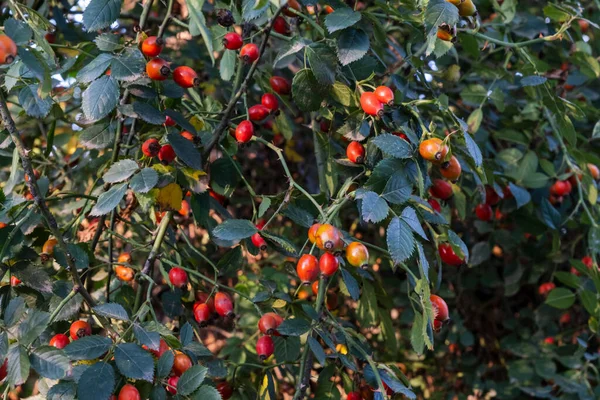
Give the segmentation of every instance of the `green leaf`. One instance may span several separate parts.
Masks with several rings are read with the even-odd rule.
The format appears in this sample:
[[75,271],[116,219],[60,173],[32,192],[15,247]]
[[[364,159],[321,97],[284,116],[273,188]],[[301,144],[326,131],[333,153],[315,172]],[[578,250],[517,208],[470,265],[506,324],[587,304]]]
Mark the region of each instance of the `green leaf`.
[[199,365],[194,365],[182,374],[177,384],[177,393],[184,396],[189,395],[195,391],[199,387],[206,376],[208,370],[206,367]]
[[418,218],[416,211],[411,207],[406,207],[402,212],[401,217],[402,221],[403,221],[409,225],[413,231],[423,238],[423,239],[428,240],[428,239]]
[[15,343],[9,349],[7,357],[7,374],[8,382],[13,386],[21,385],[26,381],[30,373],[30,363],[27,352],[25,348]]
[[119,17],[122,4],[122,0],[91,0],[91,1],[84,11],[83,16],[83,22],[88,32],[98,30],[110,26]]
[[39,375],[49,379],[61,379],[66,376],[71,367],[69,360],[64,354],[64,352],[52,346],[40,346],[31,353],[31,366]]
[[315,43],[306,48],[306,55],[312,71],[317,81],[324,85],[331,85],[335,83],[335,78],[337,63],[337,59],[333,50],[325,44],[321,43]]
[[126,311],[122,305],[115,303],[104,303],[93,308],[94,312],[99,315],[108,318],[120,320],[125,321],[129,321],[129,317]]
[[555,271],[553,275],[557,279],[562,283],[572,288],[576,289],[580,287],[579,278],[575,275],[569,272],[563,271]]
[[48,322],[50,314],[46,312],[34,309],[30,309],[25,319],[19,324],[18,331],[18,338],[21,345],[27,346],[34,342],[44,331],[48,326]]
[[523,77],[520,81],[520,83],[522,87],[531,86],[536,86],[541,85],[547,81],[547,78],[542,76],[532,75],[533,76],[529,76]]
[[173,147],[178,158],[184,163],[190,167],[197,170],[202,170],[202,158],[200,153],[189,140],[177,133],[177,134],[172,133],[167,135],[167,139]]
[[[354,93],[348,86],[343,83],[339,82],[335,82],[331,88],[330,94],[333,99],[341,104],[346,107],[356,106],[356,99]],[[361,141],[365,139],[365,137],[361,137],[363,138],[357,139],[352,138],[352,140],[357,140]],[[352,129],[351,132],[355,132]]]
[[319,83],[313,73],[310,69],[303,69],[295,74],[292,84],[292,94],[294,102],[301,110],[306,112],[319,110],[326,93],[327,87]]
[[69,358],[73,360],[91,360],[100,357],[108,351],[112,345],[113,341],[109,338],[97,335],[92,335],[83,337],[68,344],[64,349],[64,351]]
[[371,140],[371,143],[378,147],[382,152],[393,157],[397,158],[404,159],[412,157],[413,150],[408,142],[395,135],[389,134],[381,134]]
[[478,145],[468,133],[464,133],[463,137],[464,137],[467,150],[469,155],[477,167],[481,166],[483,159],[483,157]]
[[334,365],[330,365],[325,368],[319,372],[317,384],[316,383],[315,399],[324,400],[340,400],[341,397],[335,379],[332,379],[336,373],[336,369]]
[[453,231],[452,230],[448,230],[448,239],[451,245],[458,248],[464,257],[465,264],[466,263],[468,263],[469,259],[469,252],[467,247],[463,240]]
[[279,236],[267,231],[261,231],[261,236],[274,246],[277,251],[285,255],[292,257],[299,257],[299,251],[295,245],[287,239],[281,236]]
[[125,159],[112,164],[108,171],[103,175],[103,180],[108,183],[114,183],[121,182],[128,179],[131,176],[139,169],[138,163],[131,159]]
[[36,85],[29,85],[21,89],[18,96],[20,106],[22,107],[29,116],[36,118],[44,118],[49,114],[52,103],[50,98],[41,99],[37,92],[38,86]]
[[358,305],[357,314],[358,312],[358,319],[362,327],[368,327],[377,325],[377,313],[378,315],[377,300],[373,285],[365,279],[363,279],[363,288],[361,296]]
[[[88,268],[89,264],[89,257],[85,250],[79,245],[72,243],[67,243],[67,249],[75,263],[75,267],[79,270]],[[64,268],[69,268],[66,256],[62,250],[56,246],[54,250],[54,255],[56,262]]]
[[406,223],[402,221],[398,217],[394,217],[388,226],[386,235],[387,237],[387,246],[393,261],[399,263],[403,262],[411,256],[414,250],[414,246],[415,242],[414,237],[410,228]]
[[119,88],[115,79],[114,79],[109,76],[103,76],[93,82],[82,94],[82,108],[85,115],[89,121],[96,121],[105,117],[117,106],[119,98]]
[[275,357],[278,362],[294,362],[299,358],[300,354],[300,347],[301,349],[300,338],[297,336],[274,336],[273,338],[275,346],[275,349],[274,353]]
[[542,221],[549,227],[553,229],[558,229],[561,223],[561,218],[560,214],[549,201],[549,200],[543,197],[540,211],[541,213]]
[[[425,11],[425,24],[427,31],[427,38],[434,38],[437,34],[437,30],[440,25],[445,24],[453,26],[459,21],[458,8],[452,4],[444,0],[430,0]],[[426,56],[432,53],[435,42],[428,40],[428,46],[426,52]]]
[[201,35],[204,41],[209,56],[214,64],[212,33],[207,27],[205,18],[202,12],[202,9],[204,4],[204,0],[187,0],[186,3],[189,13],[189,31],[192,36],[196,36]]
[[218,391],[213,387],[212,386],[204,385],[199,388],[192,396],[192,400],[221,400],[222,398]]
[[81,83],[89,83],[95,80],[104,74],[106,70],[110,67],[113,57],[111,54],[105,53],[100,53],[99,55],[79,70],[76,76],[77,81]]
[[335,11],[329,14],[325,18],[325,25],[330,34],[332,33],[349,27],[357,23],[361,18],[360,12],[355,11],[348,7],[341,7],[335,9]]
[[471,252],[471,256],[470,265],[475,266],[479,265],[489,260],[491,255],[491,250],[489,242],[478,242],[472,247]]
[[160,347],[160,336],[158,332],[151,332],[146,330],[138,324],[133,324],[133,328],[134,334],[136,338],[141,344],[146,346],[152,350],[158,351]]
[[356,280],[346,269],[342,268],[341,271],[342,278],[348,292],[348,293],[354,301],[358,300],[360,296],[360,289]]
[[371,222],[376,223],[381,221],[386,218],[389,212],[389,208],[387,202],[375,192],[369,191],[361,195],[361,211],[363,220],[367,222]]
[[165,122],[165,118],[164,114],[153,106],[147,103],[137,101],[132,104],[133,115],[128,115],[137,118],[154,125],[161,125]]
[[344,30],[338,39],[338,56],[340,63],[344,66],[361,59],[367,52],[370,46],[368,35],[362,30],[350,28],[352,29]]
[[596,311],[599,303],[597,295],[589,290],[582,290],[579,294],[582,304],[586,310],[591,316],[596,315]]
[[166,351],[159,359],[157,365],[157,378],[164,378],[169,375],[173,365],[174,359],[174,355],[172,351]]
[[21,320],[26,310],[25,302],[22,297],[16,297],[9,302],[5,310],[4,315],[4,323],[7,327],[11,327]]
[[136,379],[140,379],[152,382],[154,375],[154,363],[150,353],[141,348],[139,345],[132,343],[125,343],[116,347],[115,354],[115,361],[120,373],[126,377]]
[[47,393],[47,400],[74,400],[76,397],[76,390],[77,388],[75,382],[59,382],[50,388]]
[[223,54],[220,63],[219,67],[221,79],[225,81],[230,81],[234,74],[237,61],[236,52],[227,50]]
[[298,318],[291,319],[285,319],[279,326],[277,330],[281,335],[288,336],[300,336],[304,334],[310,330],[310,323],[304,319]]
[[327,365],[326,364],[326,355],[323,349],[317,340],[311,336],[307,337],[307,342],[310,348],[318,362],[323,366]]
[[17,20],[13,18],[8,18],[4,23],[4,30],[5,34],[11,38],[17,46],[25,45],[29,44],[29,42],[33,33],[30,27],[24,22]]
[[52,293],[52,282],[46,271],[42,269],[37,265],[26,263],[18,263],[13,266],[11,270],[12,274],[21,280],[23,285],[44,293]]
[[251,236],[258,231],[252,222],[248,220],[234,219],[228,219],[219,225],[213,230],[213,234],[218,238],[222,240],[235,241],[243,239]]
[[242,250],[240,246],[236,246],[223,255],[219,260],[216,267],[219,272],[220,276],[228,276],[237,272],[242,269],[243,261],[243,257]]
[[197,136],[197,132],[194,126],[188,121],[184,115],[174,110],[170,109],[166,109],[164,112],[165,115],[167,115],[173,119],[179,126]]
[[193,330],[191,325],[187,322],[186,322],[180,330],[180,335],[179,333],[181,343],[184,347],[191,343],[193,340]]
[[133,191],[137,193],[148,193],[151,189],[155,187],[158,182],[158,173],[152,168],[147,167],[143,169],[132,178],[130,182],[130,186]]
[[566,309],[570,307],[574,304],[575,298],[574,293],[567,289],[563,288],[554,288],[548,295],[546,299],[545,303],[555,308],[562,309]]
[[[129,47],[131,48],[126,48],[124,52],[117,56],[112,58],[111,63],[111,77],[118,80],[127,81],[133,81],[141,78],[145,71],[146,61],[140,50],[136,47]],[[164,120],[160,123],[164,122]]]
[[411,182],[406,178],[406,174],[402,171],[396,171],[391,177],[388,181],[382,193],[382,197],[389,202],[393,204],[402,204],[406,202],[410,196],[412,192],[413,187]]
[[120,47],[119,40],[120,36],[111,32],[106,32],[108,33],[103,33],[97,36],[94,40],[96,45],[99,50],[104,51],[110,52],[115,50]]
[[107,123],[90,126],[83,130],[80,134],[79,140],[82,145],[88,148],[93,149],[103,149],[107,147],[112,144],[114,137],[114,125]]
[[121,200],[125,195],[127,191],[127,183],[115,185],[108,190],[100,195],[97,202],[93,208],[90,212],[90,216],[99,216],[104,215],[116,208]]
[[115,373],[111,364],[103,362],[98,362],[88,367],[82,374],[77,383],[77,396],[79,399],[94,400],[107,400],[113,392],[115,387]]
[[305,209],[300,207],[293,204],[289,204],[282,212],[282,216],[283,215],[289,218],[297,224],[306,228],[310,228],[314,222],[314,215]]
[[531,201],[531,196],[527,190],[510,182],[509,183],[509,188],[514,197],[517,204],[517,208],[519,208],[527,204]]

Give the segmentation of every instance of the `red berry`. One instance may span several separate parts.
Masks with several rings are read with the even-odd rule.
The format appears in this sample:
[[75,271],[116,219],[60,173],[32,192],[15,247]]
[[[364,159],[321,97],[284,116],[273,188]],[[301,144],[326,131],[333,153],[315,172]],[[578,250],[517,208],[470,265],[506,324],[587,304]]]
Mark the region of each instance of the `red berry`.
[[485,188],[486,198],[486,204],[493,206],[497,204],[500,200],[499,196],[496,192],[491,186],[487,185]]
[[150,79],[160,81],[166,80],[170,72],[170,70],[168,62],[159,58],[155,58],[151,60],[146,64],[146,71]]
[[252,235],[251,240],[254,246],[261,250],[261,251],[265,251],[267,248],[267,244],[265,240],[260,234],[261,233],[256,233]]
[[434,313],[434,319],[442,321],[446,321],[449,317],[449,311],[447,303],[439,296],[432,294],[430,297],[430,301],[431,301]]
[[183,137],[192,142],[195,142],[196,138],[196,136],[190,132],[188,131],[183,131],[179,134]]
[[55,334],[50,340],[49,345],[55,347],[59,349],[62,349],[67,346],[70,342],[70,341],[67,335],[63,334]]
[[161,148],[161,146],[158,141],[157,139],[147,139],[142,145],[142,151],[145,156],[149,157],[153,157],[157,156]]
[[189,356],[183,353],[177,353],[174,358],[172,369],[174,375],[180,376],[187,370],[192,367],[192,362]]
[[266,105],[260,104],[258,104],[253,106],[248,109],[248,116],[251,121],[259,122],[267,118],[270,113],[270,109],[265,106]]
[[567,195],[571,192],[572,188],[571,182],[567,181],[559,181],[561,180],[557,181],[552,185],[550,189],[550,193],[555,196],[559,197]]
[[159,349],[157,350],[148,349],[156,358],[160,358],[164,353],[170,349],[168,345],[165,341],[165,340],[161,338],[159,343]]
[[314,256],[309,254],[305,254],[298,261],[296,269],[298,276],[302,282],[307,283],[313,282],[318,279],[319,271],[317,258]]
[[544,339],[544,343],[551,345],[553,345],[555,343],[555,339],[552,337],[547,337]]
[[324,253],[319,260],[319,268],[323,276],[332,276],[338,270],[339,266],[339,262],[337,258],[333,254],[329,253]]
[[452,247],[449,243],[443,243],[438,246],[438,251],[442,261],[447,264],[455,266],[459,266],[463,264],[464,260],[457,255]]
[[7,363],[8,359],[5,359],[2,365],[1,367],[0,365],[0,381],[4,380],[5,377],[6,379],[7,373]]
[[141,50],[144,55],[148,57],[154,57],[158,56],[161,52],[163,48],[164,43],[163,39],[156,36],[149,36],[142,42]]
[[249,120],[244,120],[236,127],[235,132],[235,137],[238,143],[246,143],[251,140],[251,139],[254,134],[254,128],[252,124]]
[[545,296],[554,289],[555,289],[556,285],[552,282],[548,282],[541,284],[538,289],[538,293],[543,296]]
[[118,400],[141,400],[141,398],[140,394],[138,390],[134,385],[130,384],[125,384],[122,388],[119,393]]
[[71,324],[70,329],[70,335],[72,340],[77,340],[85,336],[90,336],[92,332],[91,327],[86,321],[78,320]]
[[167,382],[166,391],[171,394],[173,395],[177,394],[177,384],[179,380],[179,376],[172,376],[168,378]]
[[180,288],[186,285],[187,285],[188,279],[187,272],[181,268],[179,267],[173,267],[169,272],[169,279],[172,285],[176,287]]
[[278,100],[276,96],[270,93],[264,93],[261,99],[261,104],[267,108],[270,112],[274,112],[278,110],[279,109],[279,105]]
[[201,327],[205,327],[210,319],[212,315],[212,311],[210,307],[205,303],[196,302],[194,305],[193,310],[194,317],[200,326]]
[[160,151],[159,149],[158,156],[159,160],[165,164],[168,164],[173,161],[176,157],[176,156],[175,152],[173,148],[170,144],[166,144],[166,145],[161,146]]
[[397,136],[401,138],[410,143],[410,141],[406,134],[405,134],[401,132],[393,132],[393,135]]
[[382,104],[392,105],[393,103],[394,98],[394,94],[392,90],[388,87],[384,86],[380,86],[378,87],[377,87],[374,93],[379,102],[384,103]]
[[287,35],[290,33],[290,29],[289,25],[286,20],[282,17],[278,16],[273,23],[273,30],[278,33],[282,35]]
[[441,164],[440,168],[440,172],[442,176],[451,181],[455,181],[461,176],[462,168],[458,160],[455,156],[451,156],[450,160]]
[[262,361],[266,360],[269,357],[274,353],[274,344],[273,339],[269,336],[263,336],[258,339],[256,346],[256,350],[257,354]]
[[229,400],[233,394],[233,390],[230,385],[226,382],[224,381],[216,385],[217,390],[221,396],[222,400]]
[[287,79],[284,78],[279,76],[272,76],[270,79],[270,83],[272,90],[281,95],[286,95],[290,93],[291,91],[291,86]]
[[492,219],[493,213],[491,206],[488,204],[480,204],[476,206],[475,211],[477,218],[482,221],[488,221]]
[[442,211],[441,206],[437,200],[433,198],[431,198],[427,200],[428,202],[431,206],[433,210],[439,213]]
[[210,296],[207,292],[197,291],[195,295],[195,298],[197,302],[202,303],[206,303],[209,307],[211,311],[211,312],[215,312],[214,307],[214,297],[208,297]]
[[234,316],[233,309],[233,304],[231,299],[226,293],[222,292],[217,292],[215,296],[215,309],[218,314],[223,317],[227,317],[231,318]]
[[165,118],[164,126],[175,126],[176,124],[175,120],[174,120],[169,116],[167,115]]
[[354,163],[360,164],[364,162],[365,154],[365,149],[363,145],[359,142],[353,141],[348,144],[346,151],[347,158]]
[[453,194],[452,185],[449,183],[441,179],[434,179],[431,187],[429,191],[432,196],[440,199],[445,200],[449,199]]
[[260,332],[266,335],[278,335],[276,330],[279,325],[284,321],[278,314],[271,312],[265,314],[259,319],[258,326]]
[[237,50],[241,48],[243,44],[243,41],[242,36],[234,32],[230,32],[226,34],[225,33],[223,40],[223,44],[226,49],[233,50]]
[[358,392],[350,392],[352,393],[348,393],[346,400],[362,400],[362,397],[360,393]]
[[252,63],[256,61],[259,57],[259,49],[257,45],[253,43],[249,43],[245,45],[241,49],[240,53],[240,57],[244,62],[248,63]]
[[571,321],[571,316],[569,312],[564,312],[559,319],[559,323],[562,325],[566,325],[570,323]]
[[184,88],[188,88],[199,85],[199,80],[196,72],[191,68],[187,66],[178,66],[173,72],[173,79],[175,83]]
[[383,105],[378,99],[376,95],[372,92],[363,92],[360,99],[361,108],[366,114],[374,116],[379,116],[383,115]]
[[581,260],[584,265],[588,268],[592,268],[593,264],[593,260],[590,256],[586,256],[581,259]]
[[17,277],[13,275],[10,279],[10,285],[13,286],[19,286],[17,285],[21,284],[21,280],[17,278]]

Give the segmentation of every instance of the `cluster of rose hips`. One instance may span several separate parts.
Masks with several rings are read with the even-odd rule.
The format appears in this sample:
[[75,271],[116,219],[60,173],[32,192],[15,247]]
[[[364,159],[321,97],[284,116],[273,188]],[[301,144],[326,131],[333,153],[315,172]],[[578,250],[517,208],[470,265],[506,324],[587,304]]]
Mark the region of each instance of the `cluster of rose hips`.
[[455,181],[460,177],[462,170],[461,166],[457,158],[453,155],[450,156],[450,159],[446,159],[449,152],[449,148],[446,143],[446,141],[438,138],[430,138],[422,141],[419,146],[419,152],[421,156],[424,159],[434,164],[439,166],[440,174],[445,178],[451,181]]
[[[248,119],[245,120],[239,123],[234,132],[234,137],[238,143],[246,143],[250,141],[254,134],[254,124],[262,124],[271,115],[277,114],[279,111],[279,102],[276,95],[272,93],[264,93],[261,98],[261,103],[251,106],[248,110]],[[270,78],[271,89],[281,95],[285,95],[289,94],[291,89],[289,83],[284,77],[274,76]]]
[[[392,105],[394,100],[394,94],[393,90],[386,86],[379,86],[373,92],[365,91],[361,94],[360,102],[362,110],[368,115],[375,116],[382,116],[384,111],[384,105]],[[346,153],[347,157],[351,162],[360,164],[364,162],[365,153],[365,149],[363,145],[357,141],[353,141],[347,146]]]
[[[149,78],[153,80],[160,81],[166,80],[171,72],[169,62],[157,56],[162,52],[164,45],[164,41],[161,37],[153,36],[149,36],[141,43],[141,50],[144,55],[151,58],[146,65],[146,72]],[[173,79],[175,83],[184,88],[190,88],[199,85],[200,81],[196,72],[191,68],[187,66],[178,66],[173,71]]]

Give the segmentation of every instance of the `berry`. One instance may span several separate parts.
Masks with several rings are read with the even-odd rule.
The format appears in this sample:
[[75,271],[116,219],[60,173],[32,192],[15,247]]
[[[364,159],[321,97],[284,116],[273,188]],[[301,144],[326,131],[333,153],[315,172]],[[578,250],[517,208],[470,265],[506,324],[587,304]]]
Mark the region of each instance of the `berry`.
[[199,323],[200,327],[205,327],[210,319],[213,313],[211,309],[208,304],[204,303],[196,302],[193,308],[193,313],[195,320]]
[[117,265],[115,268],[115,274],[118,279],[122,281],[129,282],[133,280],[135,275],[135,271],[131,268],[126,266],[121,265]]
[[13,275],[10,279],[10,285],[13,286],[19,286],[17,285],[21,284],[21,280],[17,278],[17,277]]
[[375,89],[375,95],[379,101],[380,102],[384,104],[391,105],[393,104],[394,96],[394,92],[388,87],[384,86],[380,86]]
[[291,11],[289,10],[292,9],[299,12],[301,11],[301,7],[300,3],[296,0],[288,0],[286,9],[282,10],[284,14],[290,17],[298,17],[298,15]]
[[231,11],[226,9],[220,9],[218,10],[217,11],[217,20],[218,24],[226,28],[232,26],[235,22],[235,20],[233,16]]
[[397,136],[401,138],[410,143],[410,141],[407,135],[401,132],[393,132],[393,135]]
[[437,38],[438,38],[443,41],[448,41],[452,42],[455,41],[455,38],[453,34],[449,31],[445,29],[439,28],[437,31]]
[[568,325],[571,321],[571,314],[567,312],[564,312],[559,319],[559,324],[564,325]]
[[59,349],[62,349],[66,347],[70,342],[70,341],[67,335],[63,334],[55,334],[50,340],[49,345]]
[[145,156],[149,157],[153,157],[157,156],[161,148],[161,146],[159,143],[157,139],[147,139],[142,145],[142,152]]
[[177,376],[181,376],[187,370],[192,367],[192,362],[189,356],[180,352],[175,355],[173,363],[172,370],[173,374]]
[[229,400],[233,394],[233,390],[230,385],[226,382],[224,381],[216,385],[217,390],[221,396],[222,400]]
[[588,171],[589,169],[590,174],[594,180],[599,180],[600,178],[600,170],[596,165],[589,163],[587,165]]
[[156,36],[149,36],[142,42],[141,50],[144,55],[148,57],[155,57],[159,55],[163,49],[164,41],[163,39]]
[[167,382],[166,391],[171,394],[173,395],[177,394],[177,384],[179,380],[179,376],[172,376],[168,378]]
[[188,216],[190,211],[190,207],[188,201],[184,199],[181,204],[181,208],[177,211],[179,215],[183,217],[187,217]]
[[232,300],[230,298],[226,293],[222,292],[217,292],[215,296],[214,305],[215,303],[215,310],[220,316],[225,317],[232,318],[234,317]]
[[430,301],[431,301],[434,313],[434,319],[442,321],[446,321],[449,317],[449,311],[447,303],[439,296],[432,294],[430,297]]
[[261,104],[268,109],[271,113],[275,112],[279,109],[279,105],[277,97],[271,93],[265,93],[261,98]]
[[555,196],[559,197],[568,195],[571,191],[572,190],[572,186],[570,182],[568,181],[563,181],[557,180],[550,188],[550,193]]
[[141,398],[140,394],[138,390],[134,385],[130,384],[125,384],[121,389],[119,393],[118,400],[140,400]]
[[461,173],[461,166],[458,160],[455,156],[452,156],[449,161],[443,163],[440,168],[441,175],[451,181],[456,181],[460,177]]
[[254,134],[254,127],[249,120],[244,120],[236,127],[235,132],[235,137],[238,143],[247,143],[251,139]]
[[310,241],[313,245],[316,241],[316,236],[317,232],[321,225],[322,224],[316,223],[309,228],[308,235],[309,242]]
[[459,266],[463,264],[464,260],[457,255],[452,247],[449,243],[443,243],[438,246],[438,251],[442,261],[447,264],[455,266]]
[[165,120],[164,125],[169,127],[174,126],[176,125],[176,121],[171,118],[171,117],[167,115],[165,118]]
[[477,13],[477,9],[472,0],[462,0],[458,6],[459,15],[463,17],[473,16]]
[[226,34],[225,33],[223,40],[223,44],[226,49],[233,50],[237,50],[241,48],[243,44],[243,40],[241,36],[238,34],[234,32],[230,32]]
[[541,284],[538,289],[538,293],[543,296],[545,296],[554,289],[555,289],[556,285],[552,282],[548,282]]
[[427,200],[433,210],[439,213],[442,211],[441,206],[437,200],[433,198],[430,198]]
[[125,252],[118,255],[118,262],[120,263],[131,264],[132,262],[132,258],[130,253]]
[[352,392],[347,394],[346,400],[362,400],[362,397],[360,393],[358,392]]
[[492,219],[493,213],[491,206],[488,204],[478,204],[475,209],[475,212],[478,219],[482,221],[489,221]]
[[276,329],[283,321],[282,317],[275,313],[269,312],[262,315],[258,322],[258,328],[260,332],[266,335],[278,335]]
[[150,349],[149,350],[156,358],[160,358],[164,353],[170,349],[165,340],[161,338],[159,344],[159,348],[158,350],[154,350]]
[[346,251],[346,258],[349,264],[355,267],[366,268],[369,264],[369,254],[368,250],[365,245],[359,242],[352,242],[347,246]]
[[258,339],[256,346],[256,351],[261,361],[263,361],[270,357],[274,352],[274,344],[273,339],[269,336],[263,336]]
[[5,359],[3,363],[0,367],[0,381],[4,380],[5,377],[6,379],[7,373],[7,363],[8,359]]
[[333,275],[338,270],[339,266],[339,262],[336,256],[330,253],[324,253],[319,260],[319,268],[322,275],[328,277]]
[[258,232],[254,234],[253,234],[251,238],[253,245],[262,251],[265,251],[267,248],[267,244],[264,238]]
[[196,72],[191,68],[187,66],[178,66],[173,72],[173,79],[175,83],[184,88],[190,88],[194,86],[199,86],[200,81]]
[[354,163],[360,164],[364,162],[365,154],[365,149],[363,145],[358,142],[354,141],[349,143],[346,150],[346,154],[349,160]]
[[497,204],[500,200],[500,198],[496,191],[491,186],[487,185],[486,185],[485,189],[486,199],[486,204],[493,206]]
[[341,239],[339,231],[336,228],[329,224],[324,224],[319,227],[316,233],[316,244],[319,249],[326,251],[332,251],[343,247],[343,243]]
[[372,92],[363,92],[360,99],[361,108],[366,114],[374,116],[383,116],[383,105],[378,99],[376,95]]
[[544,339],[544,343],[548,344],[549,345],[554,345],[555,343],[555,339],[552,337],[547,337]]
[[146,72],[150,79],[160,81],[166,80],[170,72],[170,70],[168,62],[159,58],[155,58],[151,60],[146,64]]
[[272,76],[270,79],[270,83],[272,90],[281,95],[285,95],[290,94],[291,90],[291,86],[287,79],[284,78],[279,76]]
[[188,279],[187,272],[181,268],[179,267],[173,267],[169,272],[169,279],[172,285],[176,287],[181,288],[187,285]]
[[449,150],[447,145],[445,145],[441,139],[437,138],[430,138],[432,139],[427,139],[421,142],[419,146],[419,152],[421,156],[425,160],[436,163],[441,162],[446,156]]
[[296,267],[296,271],[298,276],[303,283],[309,283],[314,281],[318,279],[319,271],[317,258],[315,256],[308,254],[304,254],[299,260]]
[[591,269],[593,265],[593,260],[590,256],[586,256],[581,259],[581,260],[584,265],[589,269]]
[[50,238],[43,244],[42,249],[42,253],[51,256],[53,255],[53,251],[58,242],[55,238]]
[[445,181],[440,179],[434,179],[432,185],[429,190],[431,196],[445,200],[449,199],[453,194],[452,185]]
[[270,113],[270,109],[265,106],[266,105],[260,104],[258,104],[253,106],[248,109],[248,116],[251,121],[255,121],[258,122],[263,120],[268,117]]
[[71,339],[76,340],[86,336],[90,336],[92,332],[90,324],[85,321],[77,320],[71,324],[70,329],[70,333]]
[[318,295],[319,287],[319,282],[318,280],[314,282],[313,283],[311,286],[312,291],[315,296]]
[[208,297],[210,296],[207,292],[197,291],[195,295],[195,300],[200,303],[206,303],[209,307],[211,311],[211,312],[215,312],[214,303],[214,297]]
[[246,63],[252,63],[259,59],[259,49],[257,45],[253,43],[248,43],[241,48],[240,53],[240,58]]
[[290,32],[290,27],[287,21],[283,17],[279,16],[278,16],[273,23],[273,30],[278,33],[282,35],[288,35]]
[[2,34],[0,37],[0,64],[9,64],[13,62],[17,54],[17,46],[11,38],[6,35]]
[[158,153],[158,157],[161,162],[166,165],[173,161],[176,157],[176,156],[175,152],[173,148],[170,144],[162,145]]

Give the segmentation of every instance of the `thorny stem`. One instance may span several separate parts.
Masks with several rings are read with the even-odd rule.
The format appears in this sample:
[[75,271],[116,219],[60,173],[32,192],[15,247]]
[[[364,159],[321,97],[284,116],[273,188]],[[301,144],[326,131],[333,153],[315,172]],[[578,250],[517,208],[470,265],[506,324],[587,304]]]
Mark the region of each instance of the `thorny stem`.
[[157,37],[162,38],[162,37],[170,19],[172,11],[173,5],[173,0],[169,0],[168,2],[167,9],[165,16],[162,23],[161,24],[158,32]]
[[69,301],[78,294],[78,290],[73,289],[58,305],[53,311],[49,318],[48,323],[49,324],[51,324],[60,312]]

